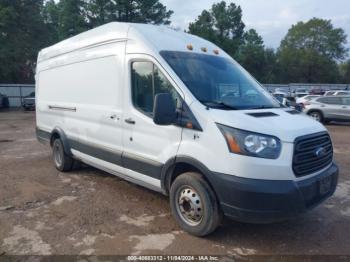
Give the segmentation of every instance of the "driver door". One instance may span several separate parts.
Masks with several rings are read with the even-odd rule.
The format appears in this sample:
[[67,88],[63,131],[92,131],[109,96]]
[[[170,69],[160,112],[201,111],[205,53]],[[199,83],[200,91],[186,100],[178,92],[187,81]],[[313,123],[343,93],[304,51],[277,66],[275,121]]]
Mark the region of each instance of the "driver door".
[[175,88],[175,84],[170,80],[166,73],[156,61],[147,56],[130,56],[128,60],[129,78],[126,83],[127,89],[124,99],[124,117],[123,122],[124,128],[123,139],[124,151],[122,159],[124,168],[144,175],[139,177],[151,182],[160,185],[160,180],[161,170],[165,162],[176,155],[181,140],[182,128],[174,125],[164,126],[156,125],[153,121],[153,107],[155,95],[159,93],[170,93],[174,99],[174,103],[179,107],[181,106],[180,91]]

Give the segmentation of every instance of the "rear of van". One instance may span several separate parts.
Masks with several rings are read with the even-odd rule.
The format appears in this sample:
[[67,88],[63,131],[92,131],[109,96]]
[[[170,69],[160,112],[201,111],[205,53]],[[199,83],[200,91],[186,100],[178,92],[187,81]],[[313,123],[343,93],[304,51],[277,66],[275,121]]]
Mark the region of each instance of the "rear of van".
[[198,236],[203,236],[215,231],[223,214],[239,221],[258,223],[274,222],[295,216],[316,206],[333,194],[337,184],[338,168],[333,162],[333,149],[330,137],[324,126],[301,113],[283,106],[274,98],[247,72],[221,49],[206,40],[181,32],[158,26],[122,23],[111,23],[84,33],[41,51],[39,55],[36,79],[37,109],[37,136],[40,141],[49,143],[53,150],[53,161],[59,171],[69,171],[80,162],[91,165],[135,183],[169,195],[171,209],[175,219],[185,231]]

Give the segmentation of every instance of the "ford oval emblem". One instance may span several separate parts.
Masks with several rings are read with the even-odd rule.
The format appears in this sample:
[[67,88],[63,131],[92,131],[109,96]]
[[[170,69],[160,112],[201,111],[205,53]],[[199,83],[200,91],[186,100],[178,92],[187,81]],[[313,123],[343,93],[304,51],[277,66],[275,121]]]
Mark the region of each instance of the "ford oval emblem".
[[315,151],[315,155],[319,158],[320,158],[326,155],[327,153],[326,148],[322,147],[320,147]]

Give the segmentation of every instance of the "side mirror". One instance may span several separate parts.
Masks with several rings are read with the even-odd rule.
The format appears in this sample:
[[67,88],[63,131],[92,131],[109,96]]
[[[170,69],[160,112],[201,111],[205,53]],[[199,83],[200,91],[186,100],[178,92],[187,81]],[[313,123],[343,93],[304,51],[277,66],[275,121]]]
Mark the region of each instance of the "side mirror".
[[175,123],[176,117],[176,108],[173,100],[170,94],[168,93],[163,93],[155,95],[155,98],[153,112],[153,120],[155,124],[160,125],[170,125],[174,123]]

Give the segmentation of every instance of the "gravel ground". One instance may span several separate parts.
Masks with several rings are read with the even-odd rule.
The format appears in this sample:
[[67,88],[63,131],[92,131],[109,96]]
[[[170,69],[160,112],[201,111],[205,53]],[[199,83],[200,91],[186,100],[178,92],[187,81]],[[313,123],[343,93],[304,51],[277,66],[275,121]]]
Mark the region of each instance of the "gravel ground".
[[336,161],[340,167],[340,181],[335,195],[320,206],[299,218],[278,224],[262,225],[243,224],[228,220],[213,234],[205,238],[196,238],[180,230],[171,215],[167,197],[130,183],[90,167],[86,167],[69,173],[59,173],[52,164],[50,148],[38,143],[35,137],[35,116],[33,112],[10,111],[0,113],[0,254],[33,255],[66,254],[81,255],[180,254],[211,254],[241,257],[248,255],[333,255],[350,255],[350,125],[328,125],[334,144]]

